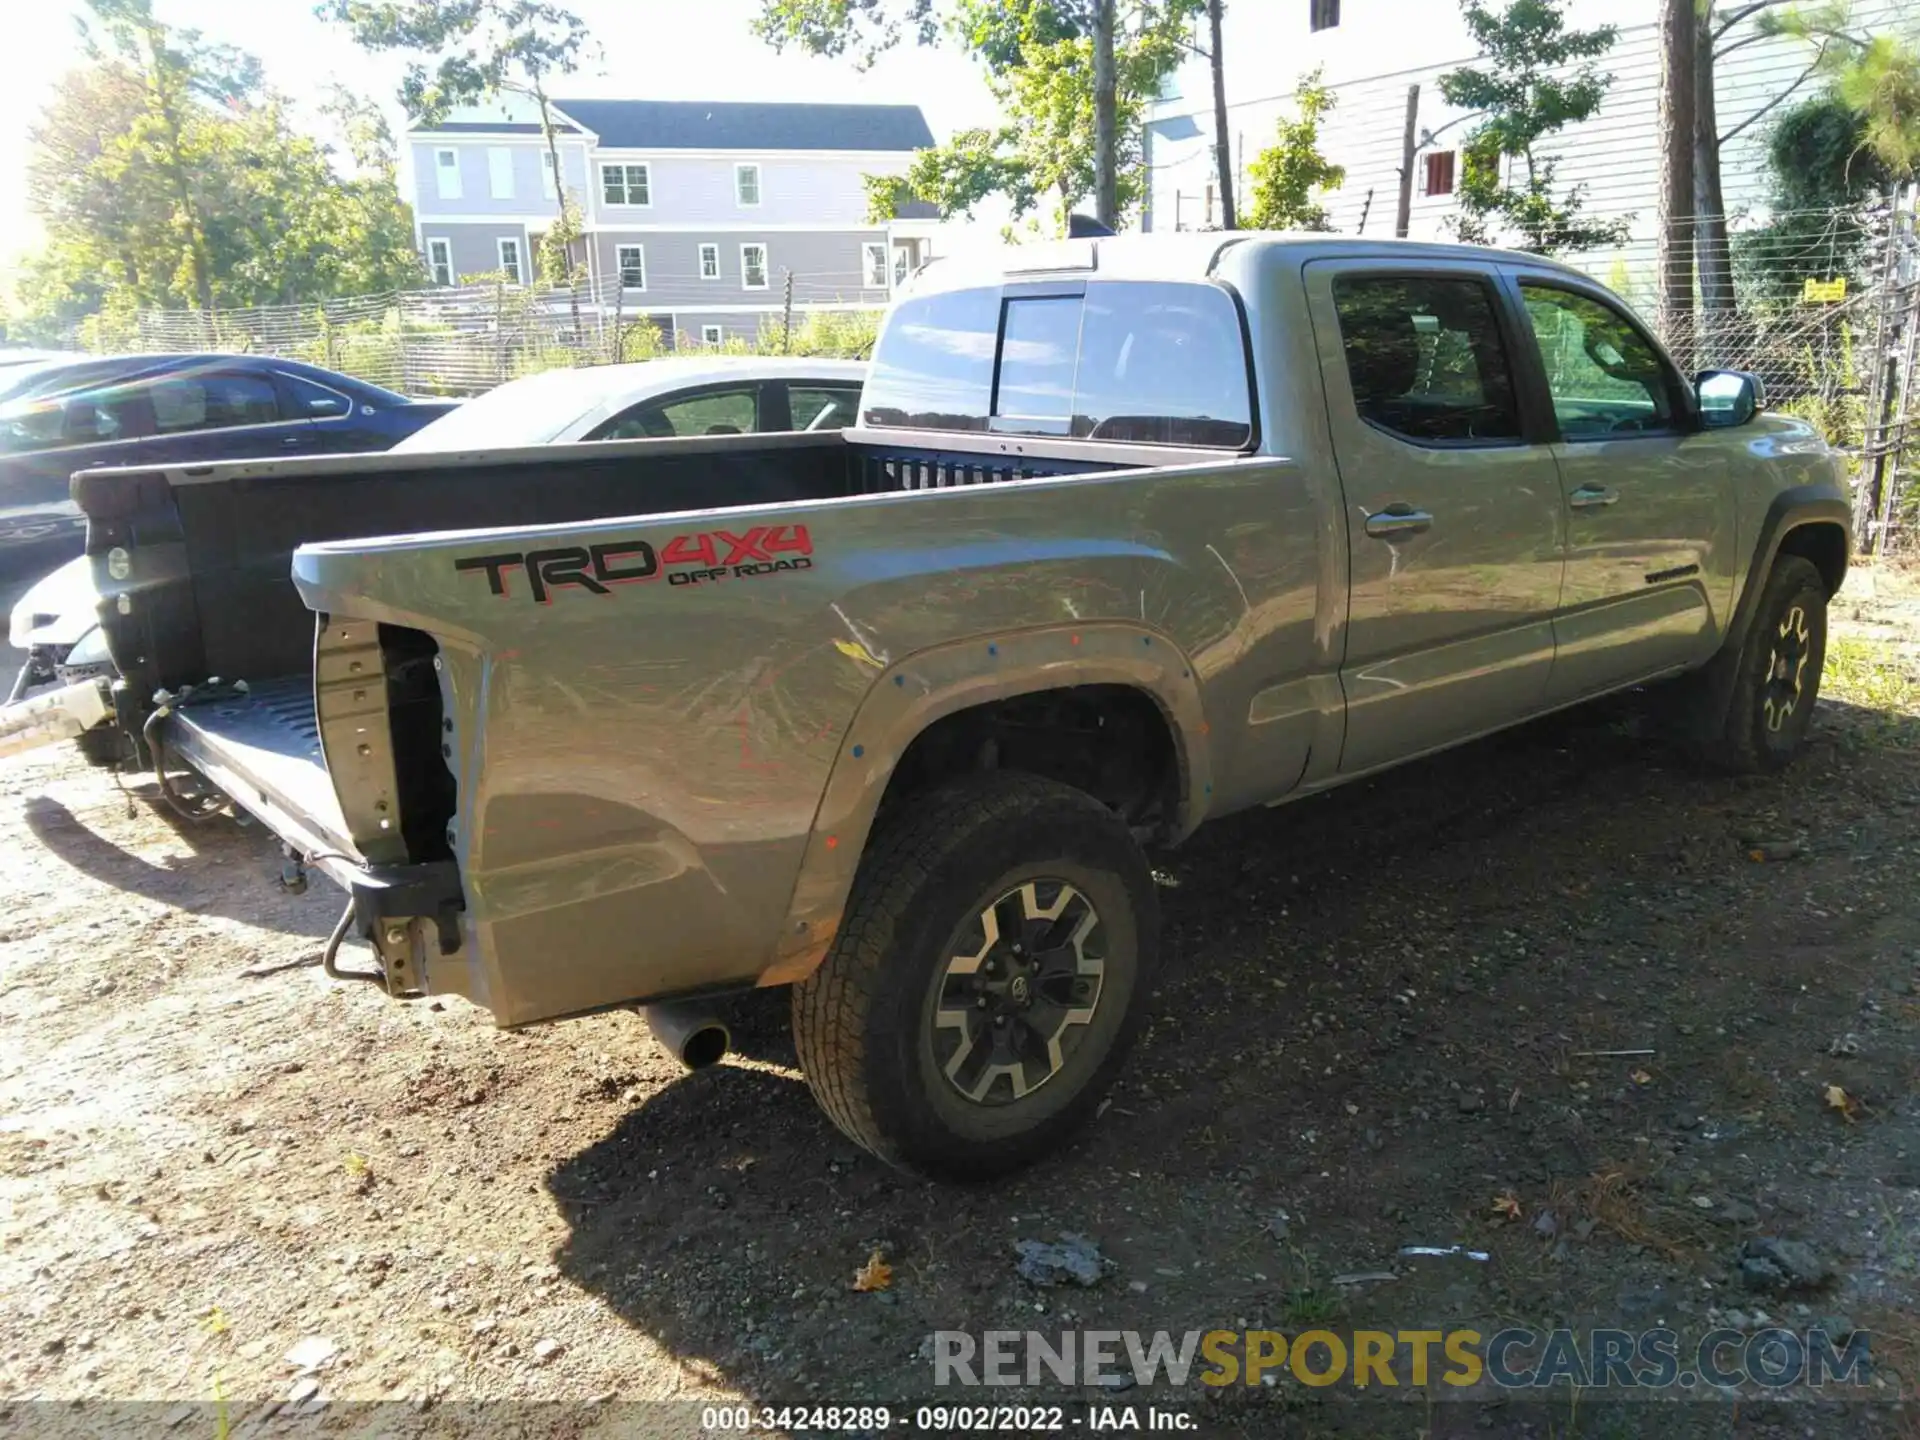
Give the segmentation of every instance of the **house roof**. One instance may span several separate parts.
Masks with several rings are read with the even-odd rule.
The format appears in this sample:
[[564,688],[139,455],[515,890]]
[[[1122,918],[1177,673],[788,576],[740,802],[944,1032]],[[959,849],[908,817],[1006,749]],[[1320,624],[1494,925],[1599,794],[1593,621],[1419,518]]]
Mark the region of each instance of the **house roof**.
[[934,138],[918,106],[739,102],[684,102],[629,100],[555,100],[555,107],[584,129],[596,133],[604,146],[623,149],[665,150],[682,149],[760,151],[828,150],[845,151],[909,151],[933,146]]
[[[542,130],[538,122],[470,121],[443,121],[437,124],[412,127],[416,133],[540,134]],[[555,130],[560,133],[578,133],[575,126],[564,123],[556,123]]]

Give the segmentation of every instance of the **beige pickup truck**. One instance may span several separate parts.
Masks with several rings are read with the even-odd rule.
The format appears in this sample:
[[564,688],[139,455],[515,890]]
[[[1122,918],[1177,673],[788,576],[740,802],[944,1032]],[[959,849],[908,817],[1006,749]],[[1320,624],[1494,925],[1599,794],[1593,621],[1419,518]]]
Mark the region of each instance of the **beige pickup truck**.
[[1575,271],[1526,254],[1328,237],[1181,235],[1071,241],[932,265],[891,310],[853,430],[89,473],[76,478],[118,682],[116,717],[190,812],[229,802],[249,810],[352,895],[335,936],[370,940],[391,994],[460,994],[510,1026],[639,1003],[694,1061],[719,1049],[705,997],[754,986],[790,986],[798,1052],[823,1109],[851,1137],[893,1163],[964,1177],[1018,1166],[1055,1146],[1093,1109],[1140,1025],[1156,963],[1156,901],[1145,848],[1176,844],[1211,817],[1292,799],[1606,693],[1661,681],[1705,757],[1744,770],[1781,766],[1803,741],[1821,677],[1826,608],[1848,565],[1847,503],[1833,453],[1805,423],[1760,412],[1753,378],[1725,371],[1688,379],[1619,300]]

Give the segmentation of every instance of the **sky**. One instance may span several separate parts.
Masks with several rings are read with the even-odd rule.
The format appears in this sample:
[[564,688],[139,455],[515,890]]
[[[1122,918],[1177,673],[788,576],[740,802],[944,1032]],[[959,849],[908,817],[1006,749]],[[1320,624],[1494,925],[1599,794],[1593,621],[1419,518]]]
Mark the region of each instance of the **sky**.
[[[848,61],[778,55],[751,34],[747,24],[759,8],[754,0],[571,0],[570,8],[585,21],[604,53],[555,89],[585,98],[824,101],[920,104],[938,140],[961,128],[992,123],[996,107],[973,65],[952,49],[923,50],[904,45],[863,75]],[[336,80],[385,104],[397,135],[405,120],[394,98],[404,59],[361,52],[341,28],[314,17],[315,0],[155,0],[156,14],[170,26],[201,29],[208,40],[236,45],[261,59],[268,83],[295,101],[302,123],[318,133],[325,129],[313,112],[325,88]],[[0,52],[0,268],[37,245],[40,231],[24,202],[24,174],[31,130],[62,74],[85,59],[74,25],[82,0],[6,0],[6,44]]]

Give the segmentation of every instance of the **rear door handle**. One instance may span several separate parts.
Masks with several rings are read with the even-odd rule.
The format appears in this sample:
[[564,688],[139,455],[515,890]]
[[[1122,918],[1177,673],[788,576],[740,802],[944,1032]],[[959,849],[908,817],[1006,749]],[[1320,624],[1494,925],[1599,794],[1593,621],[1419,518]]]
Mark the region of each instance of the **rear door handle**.
[[1619,498],[1618,492],[1606,487],[1597,485],[1584,485],[1573,492],[1569,498],[1569,505],[1575,509],[1587,509],[1610,506],[1616,503]]
[[1410,535],[1423,533],[1431,528],[1434,519],[1430,513],[1399,506],[1368,516],[1364,529],[1370,537],[1391,540]]

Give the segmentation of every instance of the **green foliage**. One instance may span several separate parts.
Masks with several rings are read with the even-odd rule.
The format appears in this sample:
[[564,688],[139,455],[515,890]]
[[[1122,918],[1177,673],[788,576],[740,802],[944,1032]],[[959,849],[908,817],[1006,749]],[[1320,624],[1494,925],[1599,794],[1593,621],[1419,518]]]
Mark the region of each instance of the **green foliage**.
[[1890,177],[1907,181],[1920,173],[1920,28],[1907,21],[1907,32],[1860,33],[1852,28],[1850,0],[1829,0],[1810,6],[1792,5],[1759,17],[1761,33],[1792,36],[1818,47],[1817,62],[1830,81],[1832,98],[1858,116],[1860,145]]
[[89,0],[106,45],[91,41],[92,63],[63,78],[31,139],[27,201],[42,223],[45,245],[21,267],[18,332],[54,341],[88,316],[101,316],[94,330],[109,333],[137,308],[192,305],[203,309],[280,303],[398,288],[423,279],[413,240],[411,211],[399,200],[391,141],[381,126],[362,123],[352,133],[359,173],[343,180],[319,142],[294,130],[280,101],[262,88],[255,63],[158,25],[144,0]]
[[1785,111],[1773,126],[1768,145],[1771,220],[1732,239],[1735,284],[1750,303],[1775,307],[1799,305],[1806,280],[1844,278],[1855,284],[1862,282],[1868,232],[1855,210],[1889,181],[1888,173],[1866,142],[1865,120],[1832,90]]
[[1828,209],[1856,204],[1878,192],[1890,177],[1885,166],[1869,146],[1866,119],[1832,90],[1785,111],[1774,123],[1767,145],[1773,207],[1788,210]]
[[399,97],[411,117],[431,124],[452,109],[504,93],[527,95],[542,103],[542,124],[550,124],[545,115],[546,82],[553,76],[573,73],[584,59],[590,37],[584,23],[571,12],[546,0],[326,0],[319,13],[347,26],[357,43],[372,51],[413,51],[430,57],[408,63]]
[[1259,153],[1249,167],[1253,191],[1244,224],[1251,229],[1324,231],[1330,228],[1324,208],[1313,198],[1318,191],[1337,188],[1344,182],[1344,167],[1329,163],[1319,150],[1319,122],[1338,102],[1322,81],[1320,68],[1301,78],[1294,95],[1298,117],[1278,121],[1275,144]]
[[909,33],[922,45],[936,44],[939,27],[932,0],[903,0],[896,8],[892,0],[762,0],[762,10],[752,23],[753,32],[779,52],[791,45],[810,54],[835,57],[852,54],[858,69],[870,68],[880,53],[894,47]]
[[1860,384],[1853,325],[1843,320],[1818,344],[1802,345],[1795,370],[1806,379],[1802,390],[1774,407],[1809,421],[1833,446],[1856,451],[1864,441],[1867,405],[1864,391]]
[[1571,124],[1586,120],[1598,111],[1611,80],[1592,61],[1611,50],[1617,34],[1611,25],[1584,31],[1567,29],[1559,0],[1511,0],[1502,11],[1490,10],[1482,0],[1462,0],[1467,26],[1480,50],[1480,63],[1442,75],[1438,87],[1448,104],[1480,114],[1463,147],[1456,233],[1468,243],[1492,243],[1503,234],[1515,235],[1520,248],[1547,255],[1620,243],[1628,233],[1625,220],[1597,220],[1584,216],[1584,185],[1560,192],[1556,184],[1556,159],[1539,151],[1543,141]]
[[868,310],[843,312],[811,311],[795,317],[790,336],[786,334],[780,316],[764,317],[757,341],[745,353],[776,354],[823,358],[868,359],[875,343],[881,312]]
[[1864,143],[1887,171],[1902,179],[1912,179],[1920,170],[1920,43],[1890,34],[1875,35],[1845,54],[1834,75],[1835,90],[1840,99],[1857,112],[1862,119]]
[[1892,35],[1875,35],[1841,68],[1833,83],[1841,99],[1858,111],[1866,126],[1866,144],[1892,174],[1910,180],[1920,168],[1920,46]]
[[[996,128],[961,131],[945,146],[918,154],[903,182],[872,176],[868,184],[870,218],[890,219],[904,200],[917,196],[950,215],[966,216],[990,196],[1006,198],[1017,220],[1052,198],[1058,222],[1093,193],[1095,160],[1090,0],[951,0],[943,18],[926,0],[764,0],[755,30],[778,49],[792,45],[821,56],[853,54],[862,65],[912,32],[922,44],[936,43],[943,29],[981,65],[1006,123]],[[1115,46],[1118,192],[1122,211],[1138,203],[1145,192],[1142,139],[1146,107],[1184,56],[1192,22],[1204,9],[1204,0],[1135,0],[1121,6]]]
[[866,223],[878,225],[898,217],[903,206],[919,197],[905,178],[900,176],[866,174],[861,177],[866,197]]

